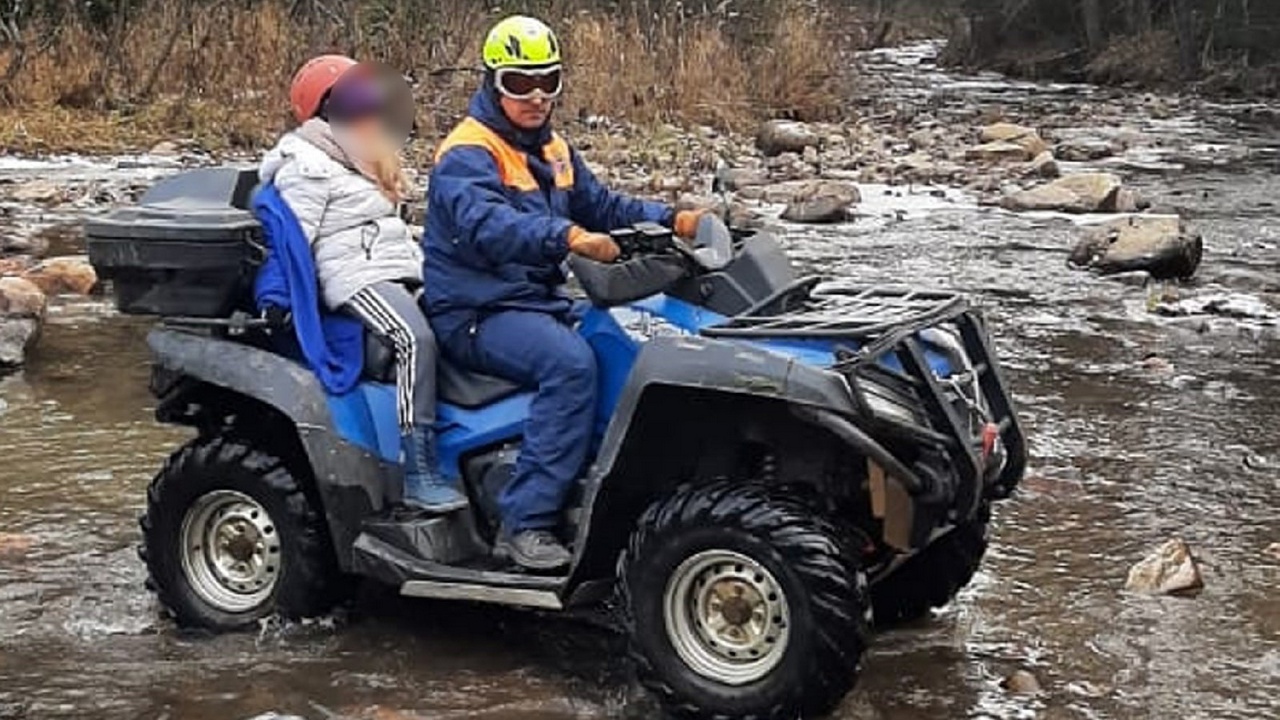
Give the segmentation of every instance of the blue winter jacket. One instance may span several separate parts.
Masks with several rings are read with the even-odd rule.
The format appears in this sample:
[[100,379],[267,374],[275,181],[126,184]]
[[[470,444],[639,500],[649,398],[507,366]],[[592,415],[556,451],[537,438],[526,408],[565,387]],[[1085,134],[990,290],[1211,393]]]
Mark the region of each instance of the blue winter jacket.
[[480,315],[504,309],[565,313],[572,304],[562,291],[565,275],[562,266],[568,251],[568,234],[573,224],[592,232],[605,232],[646,220],[672,226],[674,212],[668,205],[636,199],[607,190],[587,167],[580,155],[547,125],[537,131],[519,131],[504,116],[489,82],[471,99],[469,115],[439,146],[430,181],[424,242],[426,305],[437,333],[445,338]]
[[260,312],[272,306],[290,311],[297,341],[305,364],[315,373],[327,392],[340,396],[355,387],[363,371],[364,326],[354,317],[328,312],[321,305],[317,276],[311,249],[297,218],[273,184],[265,184],[258,189],[252,200],[252,210],[263,227],[267,256],[255,279],[255,302]]

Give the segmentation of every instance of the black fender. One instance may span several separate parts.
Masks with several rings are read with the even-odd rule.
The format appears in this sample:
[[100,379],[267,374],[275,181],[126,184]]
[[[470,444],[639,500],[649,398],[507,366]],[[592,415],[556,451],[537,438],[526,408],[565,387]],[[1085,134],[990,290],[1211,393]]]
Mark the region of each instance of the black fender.
[[[189,404],[191,392],[201,392],[201,386],[211,386],[225,392],[212,394],[216,401],[234,405],[237,412],[244,411],[237,399],[242,398],[270,408],[287,421],[305,455],[316,496],[322,507],[339,565],[345,571],[352,567],[352,547],[365,518],[382,510],[389,500],[388,491],[398,491],[400,468],[339,437],[334,428],[325,393],[315,374],[299,364],[263,348],[169,328],[157,328],[147,336],[154,363],[153,391],[160,400],[157,417],[173,417],[172,407]],[[293,438],[247,438],[268,447],[276,448]]]
[[[656,402],[686,404],[693,413],[699,403],[724,401],[749,408],[753,414],[768,414],[783,420],[801,422],[840,441],[848,442],[818,422],[818,411],[844,417],[857,414],[848,386],[842,376],[766,350],[738,343],[693,336],[656,337],[644,344],[633,366],[584,487],[581,529],[570,586],[612,574],[612,565],[631,528],[632,521],[651,502],[672,489],[678,477],[645,475],[645,467],[663,463],[664,437],[675,429],[644,421],[646,406]],[[799,407],[811,410],[809,414],[795,412]],[[659,414],[670,416],[669,408]]]

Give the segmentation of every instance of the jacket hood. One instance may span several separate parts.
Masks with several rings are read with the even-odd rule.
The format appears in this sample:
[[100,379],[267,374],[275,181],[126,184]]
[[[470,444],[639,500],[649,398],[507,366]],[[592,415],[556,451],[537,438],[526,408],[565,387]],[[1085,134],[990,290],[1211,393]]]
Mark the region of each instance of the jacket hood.
[[294,159],[302,159],[314,165],[323,166],[328,157],[326,152],[302,137],[294,130],[282,136],[275,146],[264,155],[259,168],[259,180],[264,183],[271,183],[279,171],[290,161]]
[[502,110],[491,77],[487,77],[483,85],[472,97],[469,107],[469,115],[495,132],[510,144],[530,154],[540,155],[543,147],[551,141],[552,133],[550,120],[537,130],[522,130],[513,125]]

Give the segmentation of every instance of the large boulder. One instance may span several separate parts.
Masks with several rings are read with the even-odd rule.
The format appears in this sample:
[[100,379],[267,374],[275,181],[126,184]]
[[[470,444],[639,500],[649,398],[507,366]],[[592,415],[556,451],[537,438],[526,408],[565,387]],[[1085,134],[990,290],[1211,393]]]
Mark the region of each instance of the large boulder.
[[852,207],[862,199],[857,186],[850,182],[833,180],[820,180],[809,183],[792,196],[780,218],[791,222],[813,224],[836,223],[850,219]]
[[1070,264],[1079,268],[1090,268],[1105,274],[1144,271],[1156,279],[1186,278],[1193,275],[1201,262],[1203,251],[1202,236],[1188,229],[1187,225],[1177,216],[1131,216],[1110,221],[1087,231],[1085,236],[1072,251],[1069,257]]
[[1148,556],[1132,567],[1128,575],[1125,587],[1128,591],[1149,594],[1186,595],[1198,593],[1205,586],[1197,563],[1188,546],[1183,540],[1175,538],[1167,541]]
[[980,133],[980,142],[984,144],[998,143],[1015,145],[1021,148],[1022,153],[1018,160],[1030,160],[1051,148],[1035,129],[1006,122],[1001,122],[984,127]]
[[47,295],[71,294],[80,295],[89,295],[97,287],[98,279],[95,271],[86,256],[67,256],[47,259],[24,272],[22,276],[37,286]]
[[25,361],[26,352],[38,337],[47,309],[46,297],[39,287],[24,279],[16,277],[2,277],[0,281],[0,366],[18,366]]
[[1007,209],[1018,211],[1059,211],[1071,213],[1118,212],[1118,203],[1123,185],[1119,177],[1109,173],[1083,173],[1064,176],[1045,185],[1005,196],[1000,204]]
[[771,157],[786,152],[802,154],[807,147],[818,147],[821,143],[821,136],[809,126],[799,122],[783,120],[773,120],[762,124],[757,133],[756,142],[758,149],[766,156]]

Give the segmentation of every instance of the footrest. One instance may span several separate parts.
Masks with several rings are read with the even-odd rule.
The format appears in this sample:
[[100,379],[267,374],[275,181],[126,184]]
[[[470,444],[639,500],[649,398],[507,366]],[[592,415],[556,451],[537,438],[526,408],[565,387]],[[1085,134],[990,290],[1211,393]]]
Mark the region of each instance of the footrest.
[[478,540],[470,512],[455,512],[439,516],[426,516],[407,518],[385,517],[368,520],[363,524],[363,530],[370,535],[399,550],[421,560],[445,564],[454,564],[487,553],[488,549]]

